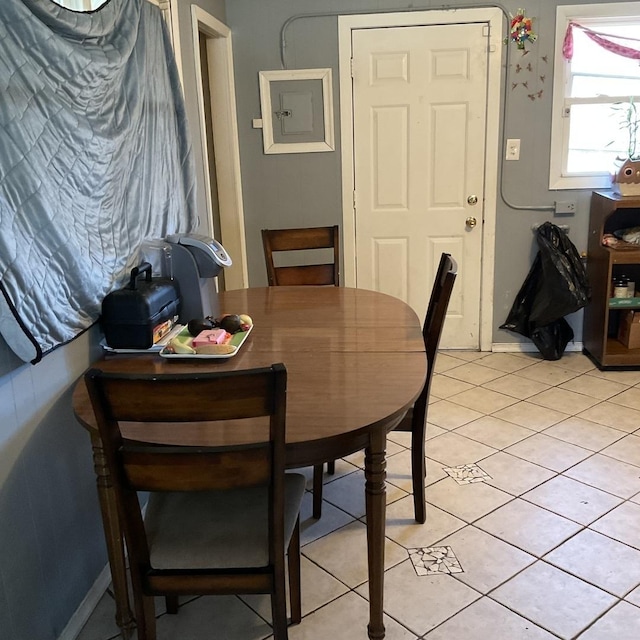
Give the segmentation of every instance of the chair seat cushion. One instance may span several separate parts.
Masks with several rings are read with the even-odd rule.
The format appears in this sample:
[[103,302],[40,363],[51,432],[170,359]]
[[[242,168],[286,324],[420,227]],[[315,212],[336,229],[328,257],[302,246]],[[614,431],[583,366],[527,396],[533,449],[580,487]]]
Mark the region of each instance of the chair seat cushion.
[[[145,520],[148,539],[151,564],[155,569],[199,568],[261,567],[268,564],[268,499],[266,487],[218,491],[150,493]],[[288,546],[299,512],[305,489],[305,477],[296,473],[285,473],[285,545]]]

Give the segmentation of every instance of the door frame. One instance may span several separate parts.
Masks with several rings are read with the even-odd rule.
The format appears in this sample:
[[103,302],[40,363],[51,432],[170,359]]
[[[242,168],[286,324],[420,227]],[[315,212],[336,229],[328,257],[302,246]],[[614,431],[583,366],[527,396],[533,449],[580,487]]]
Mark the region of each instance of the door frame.
[[[203,162],[205,170],[214,162],[218,181],[218,198],[221,234],[225,248],[233,260],[233,266],[225,270],[225,289],[247,288],[248,284],[248,274],[241,177],[238,129],[236,110],[235,87],[231,29],[195,4],[191,8],[192,24],[192,42],[196,73],[196,81]],[[199,33],[207,35],[207,50],[210,70],[214,148],[214,158],[210,158],[207,146],[202,77],[199,71],[201,63]],[[208,231],[213,237],[212,198],[209,178],[204,178]]]
[[372,28],[422,26],[479,22],[488,23],[490,31],[489,40],[488,79],[485,152],[485,195],[483,211],[480,308],[480,328],[479,343],[481,351],[491,351],[493,336],[493,320],[495,239],[499,152],[501,144],[499,135],[500,115],[503,13],[499,8],[476,8],[478,9],[435,10],[338,16],[341,141],[342,180],[342,222],[344,273],[344,285],[356,287],[356,241],[353,101],[351,67],[352,49],[352,30]]

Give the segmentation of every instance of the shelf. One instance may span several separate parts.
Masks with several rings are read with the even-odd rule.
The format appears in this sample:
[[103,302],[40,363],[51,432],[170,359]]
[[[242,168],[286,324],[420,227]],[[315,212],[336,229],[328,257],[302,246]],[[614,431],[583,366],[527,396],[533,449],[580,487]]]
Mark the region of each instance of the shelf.
[[640,196],[623,196],[612,191],[598,191],[596,192],[600,198],[608,200],[611,204],[611,209],[627,208],[635,208],[640,206]]
[[640,348],[636,349],[629,349],[615,338],[608,338],[606,345],[606,353],[604,358],[603,358],[605,366],[627,366],[634,365],[640,368]]
[[640,348],[636,349],[629,349],[615,338],[606,339],[605,352],[602,357],[598,357],[585,347],[583,351],[594,363],[600,370],[640,370]]
[[640,248],[637,250],[618,250],[611,248],[605,248],[609,254],[613,264],[640,264]]
[[632,298],[609,298],[609,309],[640,309],[640,297],[636,297]]

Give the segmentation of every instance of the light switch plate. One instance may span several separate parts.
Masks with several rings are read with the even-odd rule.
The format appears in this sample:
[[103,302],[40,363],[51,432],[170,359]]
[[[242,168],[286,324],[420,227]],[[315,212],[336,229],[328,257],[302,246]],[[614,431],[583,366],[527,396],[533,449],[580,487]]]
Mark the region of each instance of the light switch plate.
[[521,139],[507,139],[506,144],[506,152],[505,159],[509,161],[515,160],[519,160],[520,156],[520,147]]

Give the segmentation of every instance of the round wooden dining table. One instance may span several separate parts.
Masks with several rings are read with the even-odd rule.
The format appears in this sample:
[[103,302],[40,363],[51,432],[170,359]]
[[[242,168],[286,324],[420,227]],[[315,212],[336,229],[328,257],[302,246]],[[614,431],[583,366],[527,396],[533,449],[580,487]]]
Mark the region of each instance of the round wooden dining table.
[[[377,292],[345,287],[303,287],[252,288],[225,292],[218,295],[219,312],[251,315],[254,329],[234,356],[226,359],[164,358],[156,353],[130,354],[107,354],[91,366],[111,372],[156,374],[238,370],[284,363],[288,373],[286,424],[287,466],[293,468],[315,465],[365,449],[365,486],[370,615],[368,629],[369,639],[384,639],[383,598],[385,518],[386,436],[400,421],[420,393],[425,381],[427,365],[420,322],[414,311],[399,299]],[[124,543],[94,415],[82,377],[74,388],[73,405],[77,419],[91,435],[98,490],[116,604],[116,621],[126,639],[135,625],[130,608],[125,568]],[[179,428],[171,424],[123,424],[126,439],[162,444],[215,446],[235,442],[236,432],[232,425],[181,424]],[[262,425],[256,424],[256,439],[264,433]]]

